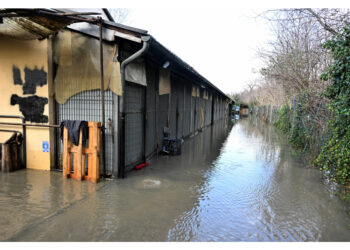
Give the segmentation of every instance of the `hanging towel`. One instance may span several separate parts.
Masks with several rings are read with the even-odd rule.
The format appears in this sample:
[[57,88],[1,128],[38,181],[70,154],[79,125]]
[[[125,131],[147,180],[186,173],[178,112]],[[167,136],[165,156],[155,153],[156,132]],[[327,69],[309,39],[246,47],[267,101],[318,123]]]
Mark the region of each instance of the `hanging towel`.
[[66,127],[68,131],[69,137],[70,135],[71,140],[74,145],[79,145],[79,141],[80,129],[82,129],[82,137],[83,135],[82,142],[82,143],[84,147],[86,143],[86,139],[88,138],[88,123],[87,121],[75,120],[65,120],[61,122],[60,127],[60,136],[62,141],[63,139],[63,135],[64,127]]

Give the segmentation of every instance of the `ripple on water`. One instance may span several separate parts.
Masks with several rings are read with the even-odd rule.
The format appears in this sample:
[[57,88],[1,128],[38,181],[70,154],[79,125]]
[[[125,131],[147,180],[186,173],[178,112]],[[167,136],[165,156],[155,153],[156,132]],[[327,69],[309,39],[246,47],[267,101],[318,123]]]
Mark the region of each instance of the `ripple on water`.
[[161,181],[157,179],[153,179],[147,178],[142,180],[136,184],[136,188],[141,189],[156,189],[161,187],[162,186],[162,182]]

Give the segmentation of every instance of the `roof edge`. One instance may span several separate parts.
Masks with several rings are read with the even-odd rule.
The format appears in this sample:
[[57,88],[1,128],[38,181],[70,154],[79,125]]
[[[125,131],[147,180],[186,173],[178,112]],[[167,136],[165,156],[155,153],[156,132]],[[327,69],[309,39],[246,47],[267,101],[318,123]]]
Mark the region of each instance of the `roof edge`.
[[172,52],[159,42],[151,35],[148,36],[150,36],[152,41],[151,44],[155,43],[155,46],[159,47],[162,50],[169,55],[174,58],[176,62],[182,66],[188,71],[196,76],[201,80],[203,81],[203,83],[210,87],[222,95],[229,99],[231,99],[222,91],[208,80],[199,73],[191,66],[174,53]]

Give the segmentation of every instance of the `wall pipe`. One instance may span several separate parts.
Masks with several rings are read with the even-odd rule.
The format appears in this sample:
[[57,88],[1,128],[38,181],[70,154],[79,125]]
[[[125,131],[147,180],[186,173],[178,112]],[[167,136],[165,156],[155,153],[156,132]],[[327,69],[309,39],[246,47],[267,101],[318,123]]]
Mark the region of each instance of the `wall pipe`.
[[120,68],[121,77],[122,91],[121,96],[117,99],[119,99],[119,122],[118,126],[119,146],[119,155],[118,174],[118,178],[124,178],[125,174],[125,131],[126,133],[125,126],[125,117],[126,103],[124,103],[124,99],[126,91],[125,86],[125,69],[128,64],[140,57],[148,51],[150,39],[150,36],[142,36],[141,38],[143,42],[142,48],[133,54],[122,62]]

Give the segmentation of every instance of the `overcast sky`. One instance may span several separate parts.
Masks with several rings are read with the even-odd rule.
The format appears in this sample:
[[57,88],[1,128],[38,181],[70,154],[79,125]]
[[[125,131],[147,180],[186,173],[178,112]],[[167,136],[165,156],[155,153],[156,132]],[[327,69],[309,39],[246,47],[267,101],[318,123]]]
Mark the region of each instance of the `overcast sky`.
[[227,7],[216,7],[212,8],[143,8],[131,9],[128,19],[125,24],[146,30],[168,49],[180,57],[199,72],[203,76],[226,93],[239,92],[245,88],[245,84],[257,77],[256,71],[261,67],[257,54],[257,49],[264,46],[268,39],[269,31],[267,23],[261,18],[256,19],[257,14],[263,12],[263,9],[234,8]]
[[[263,48],[271,37],[268,23],[261,18],[255,19],[256,15],[268,9],[313,7],[339,7],[348,8],[348,1],[338,0],[295,0],[291,1],[271,0],[246,0],[242,1],[226,0],[122,0],[79,1],[64,0],[56,1],[53,6],[47,1],[42,0],[26,1],[20,0],[17,7],[24,7],[31,8],[35,7],[66,8],[99,8],[103,7],[114,8],[131,8],[131,14],[126,24],[135,27],[145,29],[166,47],[193,67],[202,75],[226,93],[239,92],[245,88],[246,84],[256,78],[259,73],[253,73],[263,66],[257,56],[257,48]],[[5,5],[14,3],[7,1],[3,7],[14,7]]]

